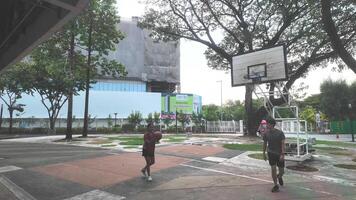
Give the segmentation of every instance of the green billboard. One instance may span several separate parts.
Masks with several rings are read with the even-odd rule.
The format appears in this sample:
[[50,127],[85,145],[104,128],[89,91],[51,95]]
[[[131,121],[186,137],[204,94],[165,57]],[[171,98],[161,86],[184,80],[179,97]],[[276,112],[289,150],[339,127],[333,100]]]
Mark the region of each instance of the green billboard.
[[161,102],[162,113],[169,113],[174,114],[178,112],[186,114],[191,114],[200,112],[201,108],[201,97],[196,95],[190,94],[165,94],[167,95],[162,95]]

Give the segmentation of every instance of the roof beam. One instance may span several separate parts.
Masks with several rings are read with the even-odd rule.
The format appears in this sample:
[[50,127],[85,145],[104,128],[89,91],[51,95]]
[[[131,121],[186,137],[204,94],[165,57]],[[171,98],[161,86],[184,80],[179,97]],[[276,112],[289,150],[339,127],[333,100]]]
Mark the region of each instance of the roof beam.
[[33,21],[30,25],[26,27],[26,31],[18,36],[17,40],[12,43],[4,52],[0,54],[0,71],[7,67],[8,67],[17,62],[30,53],[32,49],[49,38],[53,34],[66,24],[71,19],[79,14],[81,10],[85,9],[89,2],[89,0],[76,0],[76,7],[80,10],[60,12],[60,16],[52,11],[48,9],[44,9],[37,17],[32,19]]
[[76,13],[80,11],[81,9],[77,7],[70,4],[64,2],[60,0],[42,0],[44,1],[54,5],[70,11],[75,12],[76,12]]

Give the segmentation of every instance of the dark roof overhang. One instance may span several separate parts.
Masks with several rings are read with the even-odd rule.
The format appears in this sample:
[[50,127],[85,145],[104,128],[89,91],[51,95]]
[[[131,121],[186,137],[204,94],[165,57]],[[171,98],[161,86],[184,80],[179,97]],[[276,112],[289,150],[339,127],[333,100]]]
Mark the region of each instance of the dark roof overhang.
[[31,52],[32,49],[42,42],[49,38],[52,34],[58,30],[71,19],[80,13],[88,4],[90,0],[1,0],[0,3],[0,70],[2,70],[8,66],[15,63]]

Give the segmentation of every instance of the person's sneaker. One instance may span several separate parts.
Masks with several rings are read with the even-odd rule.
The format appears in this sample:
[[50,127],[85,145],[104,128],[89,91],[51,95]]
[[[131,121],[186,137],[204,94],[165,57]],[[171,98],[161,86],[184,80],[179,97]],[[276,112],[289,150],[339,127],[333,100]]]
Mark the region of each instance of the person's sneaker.
[[147,181],[150,182],[152,181],[152,177],[150,176],[148,176]]
[[146,178],[147,177],[146,172],[145,170],[141,170],[142,176],[144,178]]
[[279,191],[279,187],[280,186],[276,185],[272,188],[271,192],[274,192],[272,193],[277,192]]
[[283,179],[282,177],[278,177],[278,181],[281,186],[285,185],[284,184]]

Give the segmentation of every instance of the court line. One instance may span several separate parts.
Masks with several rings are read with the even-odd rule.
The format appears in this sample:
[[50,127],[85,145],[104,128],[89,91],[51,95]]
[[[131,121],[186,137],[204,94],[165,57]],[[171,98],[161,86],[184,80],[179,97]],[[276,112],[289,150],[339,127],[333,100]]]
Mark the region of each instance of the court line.
[[273,181],[266,180],[258,178],[252,177],[245,175],[236,174],[228,172],[226,172],[218,170],[206,168],[193,166],[191,165],[183,164],[179,164],[182,166],[198,169],[202,170],[207,171],[223,174],[230,175],[237,177],[240,177],[250,179],[256,180],[268,183],[273,183]]
[[20,200],[37,200],[33,196],[26,192],[25,190],[18,186],[13,182],[9,179],[4,176],[0,176],[0,183],[1,183],[7,188]]
[[[198,169],[206,171],[218,173],[222,174],[229,175],[237,177],[245,178],[259,181],[269,183],[273,183],[273,181],[271,181],[254,177],[232,173],[218,170],[206,168],[193,166],[191,165],[183,164],[179,164],[182,166],[188,167],[196,169]],[[319,190],[315,190],[310,188],[299,186],[292,185],[290,186],[295,187],[309,191],[312,191],[324,194],[335,196],[343,196],[341,195],[335,194]]]

